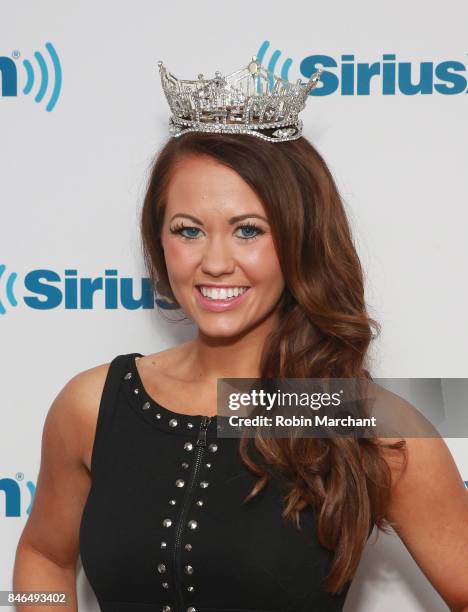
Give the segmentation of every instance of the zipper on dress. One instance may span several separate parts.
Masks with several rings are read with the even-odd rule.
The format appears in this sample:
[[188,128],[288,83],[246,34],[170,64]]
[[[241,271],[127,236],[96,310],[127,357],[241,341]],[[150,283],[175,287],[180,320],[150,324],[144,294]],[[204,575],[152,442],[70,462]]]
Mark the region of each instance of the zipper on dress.
[[176,528],[173,556],[173,565],[174,587],[176,602],[176,607],[175,612],[184,612],[184,595],[182,589],[182,569],[179,562],[180,556],[180,552],[181,538],[188,509],[190,504],[192,491],[197,477],[206,445],[207,431],[208,426],[212,418],[203,414],[196,442],[196,453],[190,478],[182,504]]

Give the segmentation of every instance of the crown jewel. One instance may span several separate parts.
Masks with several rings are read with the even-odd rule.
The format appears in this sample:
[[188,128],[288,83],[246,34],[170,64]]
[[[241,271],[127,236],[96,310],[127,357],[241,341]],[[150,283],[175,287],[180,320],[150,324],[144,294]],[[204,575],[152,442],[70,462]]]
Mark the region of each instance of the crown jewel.
[[244,68],[225,76],[217,70],[213,79],[205,79],[204,74],[199,74],[197,80],[180,80],[166,70],[162,61],[158,62],[162,86],[172,114],[169,120],[169,130],[172,136],[177,137],[188,132],[245,133],[273,142],[293,140],[301,136],[303,124],[298,115],[304,108],[309,92],[317,86],[323,68],[318,69],[306,83],[299,78],[295,84],[276,76],[270,70],[266,70],[254,55],[248,65]]

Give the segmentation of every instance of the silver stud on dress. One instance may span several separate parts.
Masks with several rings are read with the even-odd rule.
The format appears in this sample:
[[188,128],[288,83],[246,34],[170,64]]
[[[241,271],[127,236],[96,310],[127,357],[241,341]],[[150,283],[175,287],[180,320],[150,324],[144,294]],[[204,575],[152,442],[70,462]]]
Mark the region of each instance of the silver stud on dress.
[[[157,571],[165,581],[160,583],[162,588],[166,590],[171,589],[171,582],[167,580],[168,565],[162,562],[157,565]],[[180,419],[172,418],[167,421],[164,417],[164,421],[169,427],[174,428],[183,424]],[[199,524],[197,520],[192,519],[187,521],[187,528],[193,531],[199,528]],[[194,575],[194,567],[189,564],[183,565],[183,571],[185,575],[190,576]],[[183,445],[184,451],[193,451],[195,447],[194,443],[190,441],[186,441]],[[175,479],[175,486],[179,488],[185,487],[186,483],[186,479],[180,478]],[[173,527],[173,519],[169,518],[165,518],[162,522],[163,527],[168,528]],[[218,449],[218,444],[212,443],[207,446],[208,452],[215,453]],[[187,593],[193,593],[197,590],[192,583],[184,586]],[[173,612],[171,605],[167,604],[161,607],[161,612]],[[187,461],[183,461],[179,464],[182,469],[186,470],[190,467],[191,463]],[[210,483],[206,480],[202,480],[198,483],[201,489],[207,488]],[[142,405],[142,410],[148,410],[153,404],[149,401],[145,401]],[[177,506],[177,498],[170,498],[167,503],[172,506]],[[160,549],[167,549],[169,545],[167,541],[160,541]],[[204,500],[195,498],[195,504],[199,507],[204,506]],[[193,548],[191,543],[185,543],[184,546],[185,551],[190,552]],[[184,612],[197,612],[197,609],[193,606],[186,607]],[[159,412],[155,412],[155,418],[160,419],[165,416]],[[188,429],[193,429],[195,425],[191,422],[186,423]],[[209,469],[214,465],[210,462],[205,462],[205,467]],[[137,387],[133,390],[135,394],[142,393],[141,389]],[[130,371],[128,379],[132,378]]]
[[135,394],[138,394],[139,393],[139,389],[137,388],[135,388],[134,391]]
[[133,373],[129,372],[125,375],[124,379],[126,380],[130,380],[132,378],[132,374]]

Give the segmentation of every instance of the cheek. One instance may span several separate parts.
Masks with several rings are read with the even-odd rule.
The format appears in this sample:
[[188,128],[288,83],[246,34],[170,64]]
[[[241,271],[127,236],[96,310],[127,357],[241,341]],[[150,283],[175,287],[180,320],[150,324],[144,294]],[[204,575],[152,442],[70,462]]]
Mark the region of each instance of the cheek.
[[274,245],[272,240],[263,240],[257,245],[253,245],[249,248],[245,248],[239,260],[244,270],[252,282],[261,283],[281,283],[282,274],[279,262]]
[[198,258],[194,249],[188,248],[182,241],[172,240],[164,242],[164,253],[167,270],[170,279],[176,282],[186,279],[193,271],[197,264]]

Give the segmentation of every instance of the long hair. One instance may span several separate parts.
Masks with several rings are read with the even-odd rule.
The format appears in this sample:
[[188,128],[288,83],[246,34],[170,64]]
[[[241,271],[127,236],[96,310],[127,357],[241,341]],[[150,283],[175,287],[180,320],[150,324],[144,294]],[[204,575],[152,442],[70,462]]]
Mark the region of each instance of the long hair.
[[[278,303],[280,323],[265,341],[261,361],[261,378],[371,378],[366,361],[369,344],[380,331],[380,325],[366,312],[363,272],[353,241],[343,204],[333,177],[322,156],[306,138],[275,144],[249,135],[189,133],[177,138],[171,138],[158,153],[152,167],[141,214],[142,249],[146,267],[155,287],[170,287],[160,236],[164,217],[166,192],[177,162],[187,156],[208,156],[237,172],[257,194],[265,207],[286,287]],[[259,477],[245,501],[252,499],[268,483],[269,471],[253,458],[250,447],[270,466],[287,476],[288,488],[283,516],[299,527],[300,511],[309,505],[316,509],[318,536],[321,545],[334,552],[331,567],[323,586],[329,593],[338,593],[354,575],[370,532],[374,525],[387,533],[389,524],[385,517],[390,499],[391,471],[383,456],[383,448],[397,450],[406,466],[405,441],[388,444],[373,438],[291,438],[241,438],[239,448],[242,462]]]

